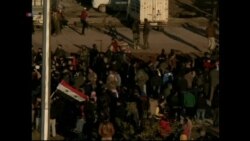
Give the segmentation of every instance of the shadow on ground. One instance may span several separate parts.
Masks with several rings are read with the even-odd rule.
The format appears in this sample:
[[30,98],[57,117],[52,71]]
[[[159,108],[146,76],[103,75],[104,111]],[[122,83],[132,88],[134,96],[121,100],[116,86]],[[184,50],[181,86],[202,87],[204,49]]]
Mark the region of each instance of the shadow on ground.
[[[202,36],[205,37],[207,37],[206,31],[204,29],[198,28],[190,24],[186,23],[187,24],[183,24],[182,27],[192,32]],[[216,38],[215,36],[216,40],[216,42],[218,42],[219,36],[219,34],[216,34]]]
[[165,31],[162,31],[163,34],[175,40],[185,44],[200,52],[202,52],[199,48],[192,44],[184,40],[179,37],[172,34],[164,30]]
[[200,35],[206,37],[206,35],[205,30],[201,29],[187,23],[185,24],[183,24],[182,27],[188,30]]
[[113,37],[119,40],[122,40],[126,42],[126,44],[127,42],[129,46],[133,46],[133,41],[128,37],[116,30],[115,35],[116,33],[115,37],[112,35],[110,33],[107,28],[102,28],[92,25],[90,25],[90,27],[98,31],[99,32],[103,33],[109,36],[110,36],[111,40]]

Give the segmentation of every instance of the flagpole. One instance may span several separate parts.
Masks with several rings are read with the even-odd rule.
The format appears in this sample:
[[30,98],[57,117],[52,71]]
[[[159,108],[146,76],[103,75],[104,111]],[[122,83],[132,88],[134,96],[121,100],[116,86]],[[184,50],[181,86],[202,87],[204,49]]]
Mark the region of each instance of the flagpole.
[[49,127],[50,115],[50,91],[50,77],[51,79],[50,72],[50,29],[50,0],[43,0],[43,17],[44,15],[43,22],[43,55],[42,74],[42,102],[41,121],[41,140],[49,140],[49,136],[50,136],[49,132],[50,126]]
[[54,98],[53,97],[57,90],[56,90],[51,94],[50,98]]

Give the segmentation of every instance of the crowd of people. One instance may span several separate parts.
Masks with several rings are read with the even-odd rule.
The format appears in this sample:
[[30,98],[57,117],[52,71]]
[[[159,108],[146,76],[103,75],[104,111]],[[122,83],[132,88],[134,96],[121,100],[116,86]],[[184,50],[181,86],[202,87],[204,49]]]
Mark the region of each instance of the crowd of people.
[[[61,96],[61,94],[55,93],[51,99],[50,115],[51,131],[51,136],[54,137],[58,134],[63,135],[66,140],[95,140],[99,139],[104,140],[112,140],[121,139],[125,140],[136,139],[167,139],[178,140],[181,138],[191,139],[192,128],[194,121],[205,122],[205,119],[213,119],[213,126],[219,127],[219,64],[218,47],[214,49],[212,53],[206,53],[201,57],[195,57],[172,50],[168,55],[164,50],[157,56],[156,60],[145,61],[137,58],[131,53],[126,53],[121,50],[109,50],[106,52],[99,52],[95,43],[91,48],[83,47],[76,53],[69,53],[64,50],[62,45],[58,45],[57,49],[52,53],[51,62],[51,93],[55,92],[59,83],[63,80],[89,97],[89,100],[82,102],[73,101]],[[42,49],[40,48],[36,51],[33,50],[32,61],[33,66],[32,79],[32,125],[33,130],[40,130],[41,105],[42,53]],[[204,135],[204,130],[202,130],[202,138]]]
[[[90,48],[83,45],[77,53],[69,53],[65,51],[63,45],[59,44],[55,52],[52,52],[51,61],[51,89],[50,120],[51,136],[56,137],[58,133],[63,136],[66,140],[166,140],[188,140],[193,139],[192,135],[193,123],[197,122],[202,124],[207,119],[212,119],[214,127],[219,127],[219,48],[215,42],[215,34],[212,22],[207,29],[210,52],[206,52],[202,57],[196,56],[196,57],[173,50],[168,55],[163,48],[161,52],[154,60],[145,61],[137,58],[132,53],[122,49],[114,35],[109,48],[106,52],[100,52],[95,44]],[[40,131],[41,125],[41,100],[42,60],[43,56],[41,47],[36,51],[32,50],[32,129],[36,131]],[[63,80],[90,98],[83,102],[74,101],[57,91],[57,86]],[[52,12],[52,34],[59,34],[63,26],[63,15],[61,10]],[[138,20],[132,26],[134,45],[134,49],[140,49],[138,34],[139,32]],[[149,48],[148,38],[150,29],[150,25],[145,18],[145,24],[143,30],[143,41],[145,49]],[[86,27],[88,15],[86,9],[81,12],[82,32],[83,36]],[[200,131],[200,137],[193,140],[209,140],[204,127]]]

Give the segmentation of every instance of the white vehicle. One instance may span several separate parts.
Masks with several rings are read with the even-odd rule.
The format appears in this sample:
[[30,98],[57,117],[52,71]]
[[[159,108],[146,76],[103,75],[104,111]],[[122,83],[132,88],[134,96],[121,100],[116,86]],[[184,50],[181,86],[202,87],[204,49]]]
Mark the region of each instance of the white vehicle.
[[151,26],[160,27],[164,26],[167,24],[169,17],[169,0],[130,0],[128,1],[127,14],[127,19],[129,23],[133,23],[134,20],[139,20],[141,25],[144,23],[144,19],[147,18],[151,25]]
[[106,8],[108,7],[113,10],[118,11],[126,11],[128,2],[128,0],[92,0],[92,4],[93,8],[98,9],[99,11],[104,13],[105,11],[106,13]]

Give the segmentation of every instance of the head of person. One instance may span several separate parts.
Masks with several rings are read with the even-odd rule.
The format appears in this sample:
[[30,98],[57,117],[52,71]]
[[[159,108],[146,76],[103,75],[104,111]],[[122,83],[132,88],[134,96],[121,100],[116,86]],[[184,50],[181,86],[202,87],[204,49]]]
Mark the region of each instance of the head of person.
[[165,49],[162,49],[161,52],[161,54],[165,54]]
[[201,138],[202,137],[206,136],[206,130],[203,128],[202,128],[199,133],[200,133]]
[[97,49],[97,45],[95,44],[94,43],[92,47],[94,48],[92,49]]
[[38,48],[38,53],[42,53],[42,48]]
[[211,25],[215,24],[214,23],[214,21],[211,17],[211,20],[210,18],[208,23]]
[[186,134],[181,134],[180,137],[180,141],[187,141],[188,139]]

